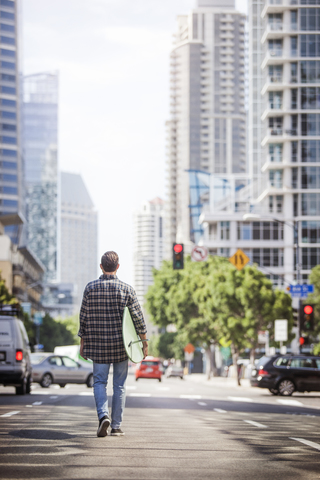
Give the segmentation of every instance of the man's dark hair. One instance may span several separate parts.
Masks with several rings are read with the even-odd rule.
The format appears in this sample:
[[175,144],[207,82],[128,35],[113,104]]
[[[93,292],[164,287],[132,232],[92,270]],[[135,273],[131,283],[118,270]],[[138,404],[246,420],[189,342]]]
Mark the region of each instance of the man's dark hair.
[[112,272],[116,271],[119,261],[119,257],[117,253],[113,251],[108,251],[104,253],[104,254],[101,258],[101,263],[103,268],[105,272]]

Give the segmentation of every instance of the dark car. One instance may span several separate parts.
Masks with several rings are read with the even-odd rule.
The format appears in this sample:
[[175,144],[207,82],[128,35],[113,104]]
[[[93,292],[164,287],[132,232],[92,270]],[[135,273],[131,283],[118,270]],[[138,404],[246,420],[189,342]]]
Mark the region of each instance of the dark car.
[[252,375],[250,381],[251,385],[262,388],[268,388],[271,393],[275,395],[279,394],[285,396],[290,396],[295,391],[301,392],[320,391],[320,357],[299,355],[276,355],[272,356],[263,356],[257,363],[256,368],[252,370]]

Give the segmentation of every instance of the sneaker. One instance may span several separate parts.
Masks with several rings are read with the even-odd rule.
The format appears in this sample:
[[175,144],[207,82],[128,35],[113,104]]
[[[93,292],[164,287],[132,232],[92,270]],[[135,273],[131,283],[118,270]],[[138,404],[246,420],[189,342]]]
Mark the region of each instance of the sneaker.
[[123,431],[119,428],[120,429],[114,429],[112,428],[111,432],[111,436],[121,436],[125,435]]
[[97,432],[97,436],[99,437],[103,437],[107,436],[107,431],[110,424],[110,420],[106,415],[99,420],[99,426]]

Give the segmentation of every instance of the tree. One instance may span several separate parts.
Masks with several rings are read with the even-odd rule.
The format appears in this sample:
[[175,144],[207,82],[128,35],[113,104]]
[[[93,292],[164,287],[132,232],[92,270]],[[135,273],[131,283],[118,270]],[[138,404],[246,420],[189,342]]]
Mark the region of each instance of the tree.
[[72,334],[66,327],[66,326],[59,322],[54,320],[48,313],[46,313],[40,326],[40,342],[44,347],[44,351],[52,352],[56,346],[66,345],[70,345],[74,344],[74,338]]
[[288,318],[290,332],[293,321],[290,295],[273,289],[272,282],[267,279],[265,275],[255,267],[248,266],[240,271],[236,270],[227,259],[220,257],[209,257],[208,262],[194,263],[188,257],[183,271],[173,271],[168,261],[160,270],[154,272],[154,284],[149,288],[146,298],[146,306],[154,323],[163,326],[174,323],[177,327],[180,336],[184,335],[185,339],[205,348],[211,372],[215,370],[214,359],[211,346],[216,344],[220,340],[231,343],[234,365],[237,365],[238,354],[247,348],[251,349],[253,361],[254,350],[258,347],[258,331],[268,329],[272,332],[275,318]]
[[80,344],[80,337],[78,337],[79,325],[79,314],[75,314],[75,315],[69,317],[63,318],[58,317],[58,318],[54,319],[59,322],[66,327],[67,330],[72,334],[73,338],[72,344]]

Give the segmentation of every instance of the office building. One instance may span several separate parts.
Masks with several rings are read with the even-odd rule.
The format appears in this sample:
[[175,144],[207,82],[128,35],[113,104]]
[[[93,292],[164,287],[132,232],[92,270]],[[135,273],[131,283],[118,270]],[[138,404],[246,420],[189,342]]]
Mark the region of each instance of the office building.
[[[1,0],[0,5],[0,118],[1,122],[0,143],[0,215],[14,214],[23,210],[22,200],[23,196],[22,189],[22,171],[21,156],[20,133],[20,102],[19,75],[20,71],[19,64],[19,1]],[[18,225],[7,225],[5,230],[14,243],[18,243],[19,239]]]
[[[139,210],[134,213],[134,232],[133,285],[136,291],[139,302],[143,306],[145,302],[145,295],[149,286],[153,284],[153,277],[152,272],[153,268],[159,269],[164,257],[164,238],[163,231],[165,210],[163,199],[156,198],[152,200],[145,202]],[[149,335],[158,332],[155,326],[148,323],[148,319],[146,314],[147,326]]]
[[188,250],[196,240],[196,233],[191,211],[189,171],[200,171],[220,175],[246,174],[246,122],[245,99],[245,15],[236,11],[234,0],[198,0],[197,7],[187,15],[178,17],[177,28],[174,45],[170,56],[171,72],[171,107],[170,118],[167,123],[168,153],[167,182],[166,243],[166,257],[170,257],[172,245],[175,241],[184,242]]
[[22,130],[26,199],[26,210],[27,224],[26,239],[27,245],[39,258],[46,268],[45,281],[55,281],[59,278],[58,267],[59,210],[58,205],[58,160],[57,156],[58,128],[58,73],[39,73],[23,77],[23,126]]
[[[320,73],[320,3],[314,0],[284,0],[270,1],[250,0],[249,10],[250,24],[253,34],[251,43],[250,72],[259,72],[253,79],[254,93],[251,97],[253,103],[255,94],[261,121],[252,135],[250,149],[254,154],[251,167],[263,180],[253,200],[256,211],[264,221],[271,217],[277,220],[284,220],[283,235],[284,248],[278,252],[283,258],[286,280],[290,282],[306,280],[311,269],[320,262],[320,89],[319,85]],[[261,88],[261,102],[258,101],[258,92]],[[251,125],[256,121],[251,118]],[[293,225],[297,228],[296,236]]]
[[61,237],[60,235],[61,282],[74,285],[74,296],[73,301],[76,309],[79,309],[81,302],[84,289],[87,283],[97,278],[99,261],[98,256],[98,215],[81,175],[72,173],[62,172],[61,175]]

